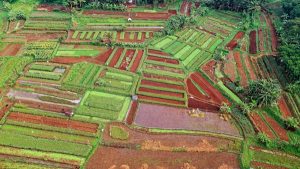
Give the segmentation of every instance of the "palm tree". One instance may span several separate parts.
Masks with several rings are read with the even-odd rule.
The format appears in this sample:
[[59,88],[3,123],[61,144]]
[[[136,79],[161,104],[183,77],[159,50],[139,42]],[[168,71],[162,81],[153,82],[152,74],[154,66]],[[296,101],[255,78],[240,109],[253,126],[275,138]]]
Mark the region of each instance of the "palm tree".
[[278,82],[279,81],[262,79],[263,80],[259,80],[250,82],[249,86],[247,90],[247,98],[251,101],[256,101],[256,102],[259,107],[264,106],[272,105],[274,103],[278,100],[281,94],[281,88]]

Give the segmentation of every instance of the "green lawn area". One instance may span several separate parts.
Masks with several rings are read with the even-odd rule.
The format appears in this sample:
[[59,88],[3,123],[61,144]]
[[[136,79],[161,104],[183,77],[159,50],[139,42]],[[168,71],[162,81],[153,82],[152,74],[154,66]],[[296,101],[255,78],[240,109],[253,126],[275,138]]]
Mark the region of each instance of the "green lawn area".
[[76,114],[78,114],[86,116],[95,117],[110,120],[123,120],[125,117],[131,101],[130,97],[121,96],[113,94],[101,92],[89,91],[87,92],[86,92],[84,97],[81,101],[80,105],[76,110]]
[[115,139],[126,140],[128,139],[129,135],[130,134],[123,129],[123,128],[116,126],[111,126],[110,129],[110,136]]

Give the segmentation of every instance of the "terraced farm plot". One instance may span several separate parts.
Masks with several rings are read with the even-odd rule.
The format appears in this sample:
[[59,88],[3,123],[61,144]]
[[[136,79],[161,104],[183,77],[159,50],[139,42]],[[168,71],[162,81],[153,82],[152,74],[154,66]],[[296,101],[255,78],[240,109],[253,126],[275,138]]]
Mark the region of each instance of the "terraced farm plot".
[[16,44],[2,43],[0,46],[0,57],[3,56],[15,56],[19,54],[23,45],[24,44]]
[[[178,40],[192,45],[192,46],[200,48],[209,52],[213,53],[216,49],[223,41],[223,40],[216,36],[204,31],[197,29],[199,30],[191,29],[184,29],[184,30],[177,33],[176,36],[180,37],[179,38]],[[186,49],[185,47],[184,49]]]
[[32,42],[28,43],[25,45],[25,49],[23,53],[24,56],[30,56],[34,58],[34,60],[40,61],[44,61],[49,60],[53,57],[55,51],[58,45],[59,44],[55,41],[46,41],[42,42]]
[[95,83],[95,90],[100,91],[108,92],[111,93],[124,95],[129,96],[134,95],[136,86],[138,81],[138,77],[136,74],[115,69],[107,67],[102,70],[101,71]]
[[232,52],[230,51],[225,62],[224,61],[224,66],[223,71],[226,76],[227,77],[233,82],[238,82],[240,85],[245,87],[251,80],[255,80],[257,77],[254,71],[249,57],[241,54],[240,52]]
[[[163,2],[159,1],[151,7],[150,1],[140,0],[131,3],[90,1],[79,0],[73,3],[45,3],[39,0],[12,0],[8,3],[0,1],[0,168],[29,169],[56,169],[67,168],[108,169],[151,168],[189,169],[208,168],[225,169],[248,168],[299,168],[299,128],[287,125],[300,119],[300,98],[292,83],[291,73],[278,56],[285,50],[293,51],[293,45],[278,50],[280,40],[285,41],[278,33],[286,35],[295,31],[286,32],[286,27],[296,24],[284,7],[287,2],[271,1],[263,4],[255,4],[255,10],[250,9],[251,2],[245,1],[239,4],[235,1],[226,2],[215,0],[205,2],[184,0]],[[259,106],[247,97],[250,81],[274,79],[279,81],[282,92],[280,98],[270,106]],[[281,30],[276,30],[283,18],[278,15],[279,11],[283,14],[287,13],[287,22]]]
[[186,68],[187,69],[191,71],[195,70],[196,69],[207,62],[208,60],[212,58],[212,54],[192,44],[189,44],[185,42],[183,42],[177,39],[177,37],[169,36],[160,40],[156,41],[155,41],[151,44],[157,49],[163,50],[164,52],[168,53],[181,61]]
[[77,30],[69,32],[69,39],[73,41],[75,40],[80,41],[97,41],[98,39],[102,39],[109,38],[113,41],[116,41],[117,37],[117,32],[115,31],[88,31],[90,30],[84,31]]
[[215,112],[220,110],[221,104],[224,103],[230,104],[228,100],[216,89],[199,73],[195,72],[191,74],[190,75],[186,80],[187,91],[189,96],[188,99],[188,106],[192,108],[198,108],[202,110]]
[[235,136],[239,137],[239,133],[236,127],[228,122],[221,120],[218,116],[218,114],[205,112],[201,112],[203,115],[203,117],[193,117],[191,114],[193,110],[177,108],[162,105],[158,105],[146,104],[144,103],[139,105],[138,109],[134,123],[138,125],[143,127],[156,129],[159,131],[160,129],[173,130],[190,130],[199,131],[212,132],[218,134],[223,134],[228,135]]
[[26,30],[48,30],[52,31],[65,30],[69,29],[69,28],[71,24],[71,17],[68,13],[54,12],[50,12],[52,13],[47,12],[35,11],[37,12],[33,12],[30,16],[29,19],[26,20],[24,28]]
[[101,47],[97,48],[93,46],[92,46],[68,45],[61,45],[58,49],[55,55],[57,57],[85,57],[83,56],[94,57],[99,56],[102,52],[103,54],[104,49],[100,48]]
[[140,43],[145,41],[153,37],[153,32],[147,32],[141,31],[137,32],[133,31],[128,31],[126,32],[119,32],[117,33],[117,37],[116,41],[119,42],[127,42]]
[[35,63],[28,66],[26,71],[25,71],[24,75],[25,76],[18,80],[20,80],[31,81],[40,82],[59,83],[64,75],[68,68],[69,67],[65,65],[55,64],[39,63]]
[[141,63],[144,58],[144,50],[138,49],[120,48],[117,47],[112,50],[111,50],[107,60],[106,61],[105,65],[116,68],[122,70],[126,70],[132,72],[136,72],[140,66]]
[[144,64],[142,70],[143,76],[139,83],[138,90],[137,95],[138,93],[139,100],[156,103],[162,104],[166,104],[178,106],[186,106],[186,94],[184,84],[184,73],[183,66],[177,63],[178,61],[172,58],[166,53],[154,50],[149,50],[147,59]]
[[118,120],[120,121],[124,119],[126,115],[127,110],[129,109],[130,101],[131,101],[130,97],[127,97],[108,93],[91,91],[87,91],[89,92],[86,92],[84,97],[81,102],[79,107],[76,110],[75,114],[88,117],[94,117],[102,119],[114,120]]
[[63,88],[67,89],[71,91],[83,93],[87,89],[92,89],[94,86],[94,84],[98,77],[97,77],[103,68],[95,64],[84,62],[80,63],[78,63],[73,65],[70,70],[66,76],[63,80],[62,84]]
[[204,28],[203,29],[216,35],[218,35],[224,38],[228,37],[239,25],[239,24],[242,20],[242,15],[241,17],[240,13],[236,13],[228,11],[220,11],[212,10],[209,14],[209,16],[207,17],[203,17],[199,18],[198,22],[202,25],[200,26]]
[[28,57],[19,58],[13,57],[0,57],[0,86],[1,88],[6,86],[11,81],[13,81],[17,79],[18,77],[18,73],[22,71],[22,70],[26,65],[32,61],[32,59]]
[[6,137],[1,137],[0,146],[0,152],[5,156],[9,157],[10,160],[15,160],[22,159],[22,161],[30,161],[30,159],[35,158],[38,164],[48,163],[49,166],[55,166],[76,167],[80,166],[84,163],[85,159],[91,151],[93,146],[96,142],[96,134],[98,126],[97,124],[80,122],[71,120],[34,115],[28,112],[26,113],[22,113],[10,112],[6,119],[6,123],[0,128],[1,135]]

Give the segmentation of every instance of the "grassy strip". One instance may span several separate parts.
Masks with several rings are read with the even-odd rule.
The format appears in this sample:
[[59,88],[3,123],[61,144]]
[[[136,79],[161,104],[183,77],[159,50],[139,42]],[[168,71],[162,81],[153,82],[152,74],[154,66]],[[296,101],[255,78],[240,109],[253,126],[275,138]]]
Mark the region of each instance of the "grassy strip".
[[2,137],[0,137],[0,144],[3,145],[14,147],[22,148],[26,148],[36,150],[46,151],[55,152],[73,155],[80,156],[87,156],[92,147],[87,145],[77,144],[68,142],[60,141],[55,141],[46,139],[30,137],[30,136],[19,135],[14,133],[9,133],[1,131],[0,132],[0,133]]
[[95,138],[91,137],[83,136],[76,135],[63,133],[50,131],[37,129],[26,127],[17,126],[11,125],[3,125],[1,129],[6,132],[9,132],[21,135],[30,136],[38,138],[43,138],[51,140],[57,140],[69,142],[85,144],[91,145],[95,142]]
[[45,152],[33,150],[16,148],[12,147],[0,146],[0,153],[3,154],[12,155],[30,158],[35,158],[45,160],[60,162],[73,161],[72,164],[76,164],[79,165],[83,164],[85,160],[84,158],[72,155],[63,154],[65,155],[63,155],[59,153]]
[[217,84],[220,88],[221,89],[234,101],[239,104],[242,104],[243,103],[237,95],[236,95],[224,85],[222,81],[219,81]]
[[35,78],[50,80],[58,81],[63,76],[60,74],[51,72],[37,71],[33,70],[29,70],[25,75],[26,77]]
[[53,72],[56,67],[57,66],[49,65],[36,64],[32,64],[30,67],[30,70],[35,70],[44,71]]
[[288,156],[283,155],[273,154],[265,152],[259,151],[254,151],[253,154],[253,158],[256,160],[254,161],[265,162],[276,165],[289,168],[300,168],[300,159],[295,157],[296,158],[292,158]]

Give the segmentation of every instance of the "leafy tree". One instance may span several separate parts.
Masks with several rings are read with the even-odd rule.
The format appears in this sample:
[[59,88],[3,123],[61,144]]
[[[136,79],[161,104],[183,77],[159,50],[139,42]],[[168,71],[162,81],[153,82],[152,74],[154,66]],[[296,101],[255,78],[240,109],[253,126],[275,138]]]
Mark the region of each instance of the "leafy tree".
[[258,133],[257,138],[260,143],[266,146],[270,144],[271,142],[270,138],[264,133],[260,133],[262,132]]
[[172,35],[177,31],[181,30],[183,27],[191,24],[195,22],[195,20],[193,20],[193,18],[182,15],[173,15],[175,16],[171,16],[166,23],[166,25],[162,32],[164,33],[162,34],[168,35]]
[[300,80],[299,80],[294,83],[288,85],[287,90],[292,93],[295,94],[300,95]]
[[277,101],[280,96],[281,92],[281,89],[279,84],[278,81],[273,80],[269,80],[261,79],[263,80],[251,81],[246,91],[246,96],[249,101],[255,101],[259,107],[263,106],[267,106],[271,105]]
[[287,14],[287,16],[291,19],[298,17],[300,17],[300,4],[299,0],[283,0],[282,3],[282,8],[285,14]]
[[286,119],[284,123],[287,129],[291,129],[294,130],[298,128],[299,126],[299,122],[296,118],[292,117],[290,117]]

